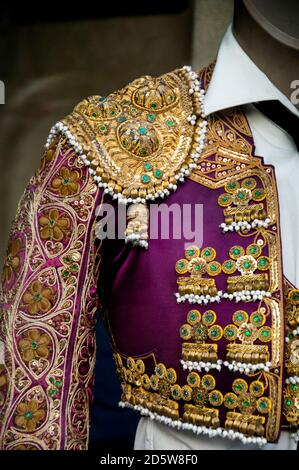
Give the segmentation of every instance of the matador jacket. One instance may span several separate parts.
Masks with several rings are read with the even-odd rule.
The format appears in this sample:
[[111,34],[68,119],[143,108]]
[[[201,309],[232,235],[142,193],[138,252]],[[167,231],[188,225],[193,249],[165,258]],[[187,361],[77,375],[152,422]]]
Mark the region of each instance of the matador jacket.
[[[264,164],[262,156],[256,155],[251,131],[242,110],[237,108],[204,117],[202,104],[213,66],[197,74],[187,66],[156,78],[144,75],[108,97],[92,96],[78,104],[72,113],[52,128],[39,169],[31,179],[20,201],[13,224],[2,278],[0,356],[0,441],[2,449],[87,449],[89,433],[89,415],[94,379],[96,311],[101,308],[110,336],[122,391],[120,405],[179,429],[262,444],[277,441],[282,428],[289,428],[296,439],[299,414],[298,345],[299,291],[284,278],[282,268],[279,209],[274,167]],[[157,203],[167,208],[202,205],[202,243],[187,244],[183,237],[150,237],[151,219],[149,208]],[[100,237],[102,229],[98,213],[108,203],[118,214],[121,207],[129,206],[122,237]]]

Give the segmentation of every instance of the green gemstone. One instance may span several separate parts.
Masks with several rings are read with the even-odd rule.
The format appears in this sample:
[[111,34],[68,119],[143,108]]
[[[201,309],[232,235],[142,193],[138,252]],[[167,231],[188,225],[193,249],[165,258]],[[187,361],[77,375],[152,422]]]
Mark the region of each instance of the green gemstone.
[[38,342],[34,341],[32,341],[31,344],[32,349],[37,349],[39,345]]
[[26,413],[25,411],[25,416],[27,419],[31,419],[33,417],[33,413],[29,411],[27,411]]
[[226,195],[222,197],[222,201],[224,202],[227,202],[229,200],[229,196]]
[[265,266],[267,262],[267,260],[263,258],[259,260],[259,265],[261,266]]
[[241,192],[238,194],[238,198],[240,199],[244,199],[245,198],[245,194]]
[[257,190],[255,193],[256,196],[259,197],[263,194],[261,191]]
[[250,406],[250,402],[248,400],[244,400],[243,403],[243,404],[245,407],[249,407]]
[[181,332],[182,336],[188,336],[188,332],[189,333],[187,329],[186,328],[182,328],[184,329],[181,329]]
[[168,120],[167,122],[167,126],[172,127],[174,125],[174,121],[172,120]]
[[56,384],[57,387],[61,387],[62,386],[62,382],[60,380],[56,380],[55,384]]
[[253,254],[255,254],[257,251],[257,247],[251,247],[250,249],[250,253]]
[[152,103],[151,106],[152,109],[157,109],[157,103]]
[[110,113],[111,116],[114,116],[116,113],[113,109]]
[[50,396],[54,396],[59,392],[55,389],[51,389],[49,392]]
[[196,378],[193,376],[190,377],[192,378],[189,378],[190,383],[194,384],[196,382]]
[[261,401],[259,404],[260,408],[265,409],[267,408],[267,403],[265,401]]
[[234,402],[233,398],[232,397],[228,397],[226,400],[227,403],[229,404],[233,404]]
[[204,254],[206,257],[210,256],[211,253],[210,250],[206,250],[204,253]]
[[143,183],[147,184],[148,183],[150,182],[150,176],[148,175],[142,175],[141,179]]
[[155,121],[156,117],[157,116],[153,113],[149,113],[147,116],[148,120],[151,122]]
[[288,406],[288,407],[292,405],[292,400],[291,399],[287,399],[285,402],[286,406]]
[[145,163],[144,167],[145,171],[149,171],[152,170],[152,166],[151,163],[147,162],[148,163]]
[[106,98],[102,96],[99,97],[99,102],[103,102],[106,101]]
[[225,267],[228,269],[231,269],[233,267],[233,263],[231,261],[227,261],[229,262],[225,263]]
[[143,127],[140,127],[138,130],[139,134],[142,135],[146,135],[147,133],[147,128]]
[[78,270],[78,266],[75,264],[74,263],[71,267],[71,269],[74,273],[75,272]]
[[269,336],[269,331],[268,330],[264,330],[263,332],[262,330],[262,336],[267,337]]
[[232,337],[234,334],[233,330],[229,329],[231,330],[227,330],[227,335],[230,337]]
[[234,256],[235,255],[239,255],[240,253],[240,249],[239,248],[235,248],[233,251]]
[[106,126],[105,125],[101,125],[99,129],[101,130],[99,131],[103,131],[102,132],[106,130]]
[[299,388],[299,386],[297,385],[293,385],[292,388],[293,391],[297,391]]
[[236,183],[229,183],[228,185],[229,189],[235,189],[236,187]]
[[163,174],[164,173],[160,170],[159,169],[155,170],[154,174],[156,178],[161,178]]
[[211,330],[211,336],[213,337],[217,337],[218,335],[218,331],[216,329],[212,329],[214,330]]
[[244,318],[245,317],[241,314],[238,314],[236,318],[237,318],[238,321],[242,321]]
[[253,319],[255,323],[256,322],[257,323],[261,321],[261,317],[259,315],[255,315]]
[[250,330],[246,330],[244,334],[246,335],[244,336],[250,337],[252,334]]
[[39,293],[35,293],[33,297],[35,301],[39,301],[42,300],[42,295]]
[[214,264],[210,266],[211,271],[216,271],[217,269],[217,265],[214,265]]
[[95,120],[97,117],[97,113],[92,113],[92,116]]
[[183,269],[185,267],[185,263],[183,262],[179,262],[178,265],[179,269]]
[[121,123],[126,121],[127,120],[126,116],[122,115],[123,116],[118,117],[117,121]]
[[66,278],[68,277],[70,273],[68,272],[70,271],[67,270],[63,271],[63,277]]
[[201,270],[202,269],[202,265],[201,264],[197,264],[196,266],[195,264],[195,270]]
[[244,267],[247,269],[251,267],[251,263],[249,261],[245,261],[244,263]]
[[187,254],[190,256],[194,256],[195,254],[195,250],[191,249],[189,250],[187,250]]
[[238,384],[236,386],[235,384],[235,389],[238,391],[242,391],[243,388],[242,385]]

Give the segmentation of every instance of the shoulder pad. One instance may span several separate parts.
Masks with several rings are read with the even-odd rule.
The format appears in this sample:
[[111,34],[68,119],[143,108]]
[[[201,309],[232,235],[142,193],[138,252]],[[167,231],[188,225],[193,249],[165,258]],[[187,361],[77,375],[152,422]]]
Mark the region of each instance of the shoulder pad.
[[124,202],[143,202],[148,199],[152,200],[176,188],[177,181],[194,165],[192,153],[198,144],[194,140],[196,121],[201,112],[201,96],[197,74],[188,67],[183,67],[156,78],[146,75],[136,79],[123,88],[104,97],[100,96],[90,96],[78,104],[70,115],[63,120],[63,124],[68,130],[82,153],[81,158],[90,167],[89,171],[99,185],[105,187],[105,191]]

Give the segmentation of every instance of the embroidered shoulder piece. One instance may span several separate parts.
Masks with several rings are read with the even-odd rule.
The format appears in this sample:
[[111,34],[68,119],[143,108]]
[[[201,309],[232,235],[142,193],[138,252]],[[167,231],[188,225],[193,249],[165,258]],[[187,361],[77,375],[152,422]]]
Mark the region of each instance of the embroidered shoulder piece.
[[[48,142],[58,133],[64,133],[83,161],[89,168],[89,172],[100,187],[122,203],[144,205],[149,201],[164,197],[177,188],[177,183],[185,179],[195,167],[204,145],[204,137],[207,123],[203,118],[202,102],[204,91],[200,89],[200,84],[197,74],[188,66],[155,78],[147,75],[135,80],[120,90],[113,93],[106,97],[92,96],[79,103],[71,114],[55,125],[51,131]],[[126,232],[126,239],[147,248],[147,230],[142,230],[142,225],[147,225],[146,217],[142,209],[131,212],[131,222]]]

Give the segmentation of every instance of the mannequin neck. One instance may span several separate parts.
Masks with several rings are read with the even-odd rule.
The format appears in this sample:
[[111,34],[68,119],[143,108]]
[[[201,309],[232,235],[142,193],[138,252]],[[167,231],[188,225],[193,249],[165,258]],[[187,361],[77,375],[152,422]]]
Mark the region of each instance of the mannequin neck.
[[[236,0],[235,5],[233,27],[233,33],[236,39],[242,48],[251,59],[268,77],[275,86],[290,99],[293,91],[290,84],[295,80],[299,80],[299,38],[297,47],[297,39],[288,35],[287,33],[280,31],[260,14],[258,18],[249,11],[252,5],[248,9],[244,3],[255,3],[251,2]],[[298,109],[299,106],[294,103]],[[278,34],[274,34],[276,30]]]

